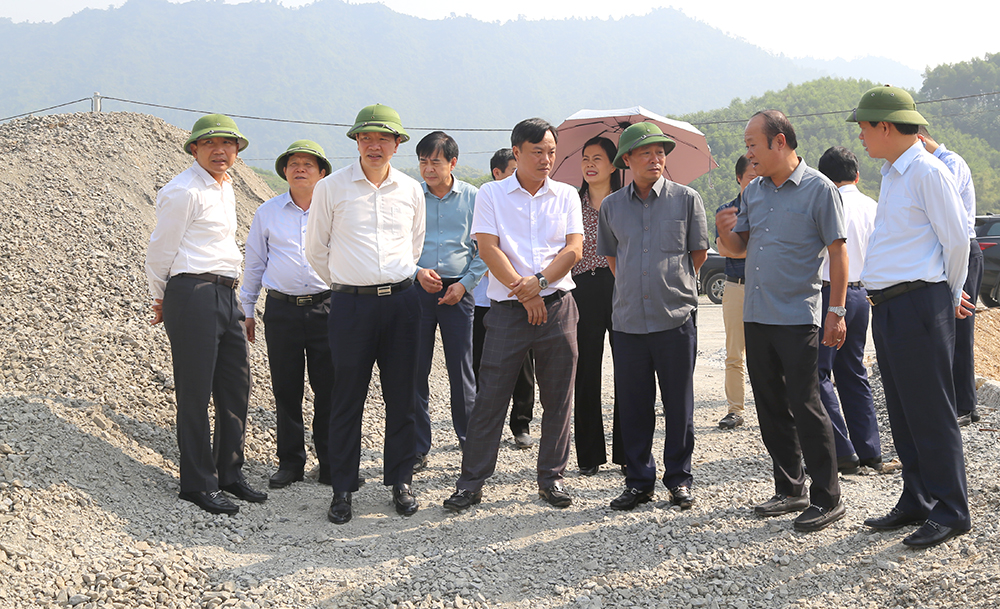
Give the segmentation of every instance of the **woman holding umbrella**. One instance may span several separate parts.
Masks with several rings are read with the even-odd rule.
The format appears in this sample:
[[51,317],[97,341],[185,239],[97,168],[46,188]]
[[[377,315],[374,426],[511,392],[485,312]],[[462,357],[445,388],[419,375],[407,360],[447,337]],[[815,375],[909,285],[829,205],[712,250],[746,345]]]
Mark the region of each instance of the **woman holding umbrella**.
[[[576,287],[573,292],[579,311],[579,320],[577,329],[579,354],[575,388],[575,407],[574,411],[575,443],[580,475],[595,475],[607,460],[602,412],[602,370],[605,334],[610,338],[614,277],[605,258],[597,254],[596,242],[599,209],[605,197],[621,187],[621,176],[612,163],[618,149],[610,139],[598,136],[587,141],[583,146],[581,169],[584,181],[579,191],[583,209],[584,233],[583,256],[571,271]],[[615,405],[613,419],[612,457],[614,463],[625,464],[618,424],[617,403]]]

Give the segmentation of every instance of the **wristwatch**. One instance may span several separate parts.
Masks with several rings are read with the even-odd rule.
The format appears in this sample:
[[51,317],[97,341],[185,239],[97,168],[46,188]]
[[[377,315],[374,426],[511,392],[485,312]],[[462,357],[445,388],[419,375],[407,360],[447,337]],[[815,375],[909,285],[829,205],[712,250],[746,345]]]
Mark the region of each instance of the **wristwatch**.
[[842,318],[846,315],[847,309],[843,306],[830,306],[828,310],[830,312],[832,312]]
[[545,277],[541,272],[535,274],[535,276],[538,280],[540,289],[543,290],[547,288],[549,284],[548,280]]

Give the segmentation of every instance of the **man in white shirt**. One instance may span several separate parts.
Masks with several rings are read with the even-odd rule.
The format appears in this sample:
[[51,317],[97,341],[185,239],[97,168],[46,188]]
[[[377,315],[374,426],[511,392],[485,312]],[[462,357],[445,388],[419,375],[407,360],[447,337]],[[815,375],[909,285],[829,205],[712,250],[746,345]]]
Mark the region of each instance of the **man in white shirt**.
[[[871,307],[860,279],[869,238],[872,231],[877,204],[857,188],[860,177],[856,155],[844,147],[836,146],[825,151],[816,167],[837,186],[843,202],[847,238],[845,244],[849,260],[845,313],[846,335],[840,348],[820,345],[818,359],[820,397],[830,417],[833,428],[839,471],[845,474],[856,474],[863,465],[880,471],[882,465],[881,448],[878,425],[871,390],[863,360]],[[825,258],[822,270],[822,296],[824,309],[830,305],[830,277],[829,260]],[[833,376],[836,380],[836,393],[834,389]]]
[[315,187],[306,236],[306,256],[315,271],[332,291],[328,324],[334,372],[334,395],[331,413],[330,468],[333,497],[327,518],[336,524],[344,524],[352,518],[352,493],[359,488],[362,417],[374,363],[378,362],[385,413],[383,484],[393,487],[393,503],[398,514],[410,516],[419,508],[410,486],[415,458],[415,382],[419,304],[412,280],[424,241],[426,217],[423,190],[418,182],[391,167],[390,161],[400,145],[409,139],[396,112],[387,106],[376,104],[362,109],[347,136],[356,140],[360,159],[322,179]]
[[916,111],[912,96],[901,88],[888,86],[869,89],[847,120],[858,123],[861,139],[870,157],[885,159],[877,212],[861,277],[871,305],[873,334],[895,449],[902,463],[903,492],[887,515],[865,519],[866,526],[885,531],[916,523],[923,526],[902,540],[906,546],[930,547],[971,530],[962,438],[956,416],[952,368],[955,340],[955,319],[967,317],[972,306],[963,296],[969,248],[966,219],[954,181],[946,165],[925,151],[917,136],[917,127],[928,122]]
[[573,501],[561,482],[569,454],[570,425],[577,354],[576,326],[579,314],[569,292],[575,285],[569,273],[582,256],[583,229],[581,203],[574,187],[548,179],[554,164],[557,136],[555,127],[541,119],[528,119],[515,126],[510,137],[518,168],[511,177],[482,185],[477,196],[472,228],[492,279],[487,292],[493,304],[485,320],[487,330],[480,370],[480,385],[469,421],[461,471],[456,492],[443,503],[446,510],[461,511],[481,501],[483,483],[495,470],[504,420],[519,370],[529,349],[534,351],[543,415],[537,467],[538,496],[554,507],[566,507]]
[[267,330],[265,336],[273,391],[275,399],[278,470],[269,480],[270,488],[283,488],[294,482],[302,480],[307,457],[304,436],[303,412],[304,377],[308,361],[310,384],[314,392],[313,438],[319,463],[319,483],[330,484],[328,442],[333,382],[333,370],[327,331],[330,290],[309,264],[305,256],[305,234],[315,184],[331,172],[331,166],[318,143],[301,139],[292,144],[275,162],[275,172],[289,184],[289,191],[267,201],[256,210],[246,243],[245,271],[240,293],[249,342],[255,341],[255,306],[262,287],[268,291],[263,318]]
[[[199,118],[183,148],[196,162],[164,186],[157,195],[156,206],[157,224],[150,238],[145,264],[154,311],[153,325],[163,322],[171,345],[177,408],[177,432],[180,457],[180,497],[211,513],[236,514],[240,509],[222,494],[223,490],[243,500],[262,503],[268,496],[249,487],[243,475],[245,428],[250,388],[250,373],[244,319],[234,290],[240,271],[242,257],[235,239],[237,224],[234,193],[228,171],[248,142],[231,118],[215,114]],[[210,397],[215,405],[214,447],[207,413]]]
[[[919,126],[918,135],[926,150],[942,161],[953,174],[966,213],[970,247],[967,277],[963,289],[973,304],[977,302],[982,282],[984,256],[975,234],[976,196],[970,168],[961,156],[935,141],[924,126]],[[974,340],[975,330],[975,311],[964,319],[956,319],[956,341],[953,368],[956,396],[956,409],[960,426],[966,426],[981,419],[977,409],[977,397],[975,380]]]

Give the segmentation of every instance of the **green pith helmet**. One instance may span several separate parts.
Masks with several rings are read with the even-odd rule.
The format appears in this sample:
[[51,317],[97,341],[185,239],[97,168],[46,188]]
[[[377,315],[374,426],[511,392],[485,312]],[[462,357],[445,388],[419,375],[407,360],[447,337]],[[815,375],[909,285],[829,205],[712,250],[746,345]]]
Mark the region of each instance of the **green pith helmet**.
[[192,154],[189,148],[190,144],[204,138],[217,137],[227,137],[237,139],[239,152],[247,147],[249,142],[240,132],[235,122],[230,117],[219,114],[211,114],[198,119],[192,129],[191,134],[184,144],[183,148],[186,153]]
[[880,87],[874,87],[864,93],[858,105],[847,119],[847,122],[878,122],[882,121],[901,124],[918,125],[927,125],[928,123],[915,107],[915,103],[911,95],[902,88],[887,85]]
[[379,104],[364,107],[358,114],[354,126],[348,131],[347,136],[352,139],[356,139],[357,134],[363,132],[375,132],[390,133],[400,137],[400,143],[406,143],[410,138],[402,126],[399,114],[390,107]]
[[309,140],[299,140],[292,143],[285,152],[278,157],[275,163],[275,172],[283,179],[287,180],[285,174],[285,170],[289,158],[296,153],[306,153],[315,156],[320,167],[329,175],[332,171],[332,165],[326,157],[323,148],[318,144]]
[[624,155],[639,147],[654,143],[663,143],[666,155],[670,153],[676,145],[675,141],[666,136],[657,125],[647,122],[640,122],[629,126],[621,135],[618,146],[618,152],[613,163],[615,167],[623,170],[627,168],[623,160]]

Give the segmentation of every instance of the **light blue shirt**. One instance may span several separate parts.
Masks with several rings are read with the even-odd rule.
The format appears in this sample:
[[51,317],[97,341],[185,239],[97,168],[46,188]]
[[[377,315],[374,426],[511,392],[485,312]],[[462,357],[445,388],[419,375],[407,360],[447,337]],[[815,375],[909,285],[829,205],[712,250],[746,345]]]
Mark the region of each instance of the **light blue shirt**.
[[459,278],[467,293],[471,293],[486,272],[487,267],[478,254],[478,248],[471,231],[477,191],[475,186],[454,178],[452,189],[441,199],[430,192],[426,183],[422,183],[427,213],[425,238],[422,253],[417,265],[418,269],[433,269],[443,278]]
[[967,226],[970,239],[975,237],[976,194],[970,168],[965,160],[958,154],[949,150],[943,145],[939,145],[932,154],[942,161],[952,172],[968,218]]
[[262,287],[295,296],[311,295],[326,291],[328,287],[312,268],[305,256],[305,238],[309,212],[298,207],[287,192],[265,202],[256,210],[247,239],[243,282],[240,287],[240,301],[247,319],[254,317],[254,308]]

